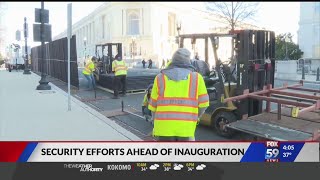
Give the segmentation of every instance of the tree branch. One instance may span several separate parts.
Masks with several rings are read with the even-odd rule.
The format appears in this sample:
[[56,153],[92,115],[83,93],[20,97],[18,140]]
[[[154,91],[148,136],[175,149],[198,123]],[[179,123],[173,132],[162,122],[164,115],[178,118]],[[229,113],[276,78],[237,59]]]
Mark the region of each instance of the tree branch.
[[257,7],[258,3],[244,2],[237,2],[234,4],[227,3],[223,2],[213,2],[211,3],[207,3],[206,6],[209,10],[217,12],[223,16],[222,18],[226,20],[228,20],[227,21],[231,27],[236,26],[238,22],[254,16],[255,15],[257,11]]
[[248,12],[248,13],[243,15],[242,17],[241,15],[241,19],[239,19],[240,22],[244,21],[243,20],[248,18],[249,17],[253,16],[254,13],[252,12]]
[[239,8],[239,10],[243,10],[242,11],[238,13],[237,18],[236,16],[235,21],[236,23],[240,21],[241,22],[246,19],[251,17],[254,16],[257,11],[256,12],[256,8],[257,4],[248,4],[246,5],[242,6],[244,7]]
[[237,23],[239,18],[245,14],[246,14],[245,11],[246,13],[246,8],[241,8],[243,9],[239,9],[243,11],[236,13],[238,14],[234,21]]
[[214,2],[212,3],[214,7],[210,7],[210,9],[214,10],[212,11],[216,11],[223,16],[221,16],[221,17],[226,20],[229,24],[230,25],[232,24],[231,17],[231,15],[228,8],[228,4],[227,4],[223,2],[222,3],[220,2]]
[[242,3],[243,2],[236,2],[236,4],[234,10],[236,13],[238,9],[240,6],[241,8]]

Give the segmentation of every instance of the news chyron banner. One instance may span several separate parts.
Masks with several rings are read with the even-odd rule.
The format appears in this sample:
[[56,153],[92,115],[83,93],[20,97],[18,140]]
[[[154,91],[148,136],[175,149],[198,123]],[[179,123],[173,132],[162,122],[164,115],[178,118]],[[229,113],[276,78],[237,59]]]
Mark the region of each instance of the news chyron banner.
[[268,141],[264,142],[176,142],[172,143],[166,142],[0,142],[0,161],[3,162],[319,162],[319,142],[289,142]]

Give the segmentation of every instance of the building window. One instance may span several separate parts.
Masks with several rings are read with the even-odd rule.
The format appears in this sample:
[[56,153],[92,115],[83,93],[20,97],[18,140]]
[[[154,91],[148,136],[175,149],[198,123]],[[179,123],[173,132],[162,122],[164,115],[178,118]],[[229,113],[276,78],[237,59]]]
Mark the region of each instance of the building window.
[[131,44],[130,42],[130,46],[131,54],[130,52],[131,56],[137,56],[138,52],[137,54],[137,46],[136,42],[132,42]]
[[140,30],[139,26],[140,22],[140,18],[138,12],[136,11],[132,11],[130,12],[129,10],[127,21],[127,35],[138,35],[140,34]]

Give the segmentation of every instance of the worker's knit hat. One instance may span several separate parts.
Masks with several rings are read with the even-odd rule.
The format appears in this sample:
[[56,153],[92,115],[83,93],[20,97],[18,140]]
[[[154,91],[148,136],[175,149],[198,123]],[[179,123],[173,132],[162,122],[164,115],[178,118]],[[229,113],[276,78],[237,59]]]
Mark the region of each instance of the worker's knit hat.
[[91,60],[94,62],[96,62],[98,60],[97,57],[93,56],[91,56]]
[[172,63],[177,64],[188,64],[192,63],[190,61],[191,52],[188,49],[184,48],[179,48],[173,55],[172,59]]

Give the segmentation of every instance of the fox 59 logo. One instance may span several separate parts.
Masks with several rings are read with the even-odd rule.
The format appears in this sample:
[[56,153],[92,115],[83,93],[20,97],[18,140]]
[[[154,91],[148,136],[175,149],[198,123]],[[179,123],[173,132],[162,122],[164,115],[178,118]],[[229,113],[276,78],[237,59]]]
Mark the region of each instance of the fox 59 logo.
[[277,141],[268,141],[264,144],[266,145],[265,160],[267,162],[279,162],[279,146]]

